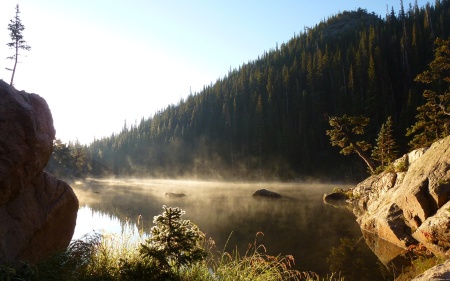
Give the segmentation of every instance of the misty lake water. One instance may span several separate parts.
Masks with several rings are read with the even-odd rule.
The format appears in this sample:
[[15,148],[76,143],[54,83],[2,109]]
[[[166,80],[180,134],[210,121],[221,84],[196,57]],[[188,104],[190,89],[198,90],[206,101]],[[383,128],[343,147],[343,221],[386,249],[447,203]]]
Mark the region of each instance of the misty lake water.
[[[304,271],[313,271],[325,276],[330,273],[330,265],[335,271],[338,269],[351,280],[355,276],[359,276],[357,280],[383,280],[384,271],[377,258],[367,246],[362,238],[362,234],[353,214],[347,210],[324,204],[322,200],[323,194],[337,187],[347,187],[342,185],[337,185],[286,183],[240,183],[168,180],[89,180],[73,185],[80,202],[80,207],[74,237],[76,239],[93,230],[119,233],[127,220],[133,225],[138,216],[142,216],[145,231],[149,231],[154,216],[162,213],[162,206],[179,207],[187,213],[182,217],[191,221],[216,242],[217,251],[221,251],[227,245],[226,251],[230,252],[237,248],[243,254],[250,243],[254,243],[256,233],[262,232],[265,236],[258,236],[258,243],[264,244],[270,255],[293,255],[295,259],[295,268]],[[263,188],[283,194],[282,199],[252,198],[253,192]],[[167,197],[164,193],[185,193],[185,197]]]

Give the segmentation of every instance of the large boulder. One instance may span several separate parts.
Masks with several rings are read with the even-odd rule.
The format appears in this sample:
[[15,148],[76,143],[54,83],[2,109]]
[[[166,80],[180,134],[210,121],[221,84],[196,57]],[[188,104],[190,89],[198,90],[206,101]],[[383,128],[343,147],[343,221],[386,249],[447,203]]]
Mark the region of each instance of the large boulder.
[[449,253],[450,245],[450,201],[440,208],[436,214],[427,218],[412,235],[417,240],[422,242],[426,247],[435,252],[441,253],[447,256],[450,256],[450,251]]
[[398,172],[391,171],[372,176],[354,188],[353,193],[355,213],[362,230],[376,234],[381,238],[405,249],[412,244],[422,243],[436,254],[448,253],[450,246],[450,227],[448,211],[450,206],[445,204],[449,201],[450,191],[450,136],[434,143],[430,148],[414,151],[402,157],[394,166],[401,166],[405,167]]
[[0,226],[0,263],[22,260],[33,262],[37,262],[53,252],[63,249],[70,243],[75,226],[78,207],[78,201],[70,186],[43,171],[45,166],[51,155],[55,133],[52,116],[48,106],[44,99],[35,94],[29,94],[23,91],[17,91],[0,79]]

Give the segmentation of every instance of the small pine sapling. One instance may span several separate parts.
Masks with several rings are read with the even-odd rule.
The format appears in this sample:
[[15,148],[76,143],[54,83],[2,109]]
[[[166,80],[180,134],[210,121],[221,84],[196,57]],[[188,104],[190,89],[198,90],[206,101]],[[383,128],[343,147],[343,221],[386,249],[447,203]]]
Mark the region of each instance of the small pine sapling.
[[155,216],[153,222],[156,225],[152,227],[150,238],[146,240],[146,243],[140,245],[140,252],[143,258],[154,258],[163,270],[169,271],[172,266],[177,270],[182,266],[188,265],[202,260],[207,256],[207,252],[201,247],[201,242],[205,236],[198,228],[197,226],[188,220],[184,220],[180,217],[186,213],[184,211],[176,207],[175,208],[163,206],[164,211],[161,215]]
[[386,166],[390,165],[392,161],[396,159],[398,153],[396,149],[396,143],[393,135],[393,131],[392,127],[393,125],[391,116],[389,116],[386,122],[382,126],[376,140],[376,144],[372,152],[372,159],[380,163],[379,169],[383,170]]

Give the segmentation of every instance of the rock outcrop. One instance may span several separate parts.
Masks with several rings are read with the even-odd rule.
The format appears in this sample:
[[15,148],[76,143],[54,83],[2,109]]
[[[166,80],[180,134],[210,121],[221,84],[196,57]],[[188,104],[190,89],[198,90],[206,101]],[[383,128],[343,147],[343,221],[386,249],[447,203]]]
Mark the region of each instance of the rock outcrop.
[[17,91],[0,79],[0,246],[0,263],[22,260],[33,262],[37,262],[53,252],[67,247],[72,237],[76,221],[78,206],[78,201],[71,187],[66,183],[57,179],[43,170],[52,153],[53,141],[55,134],[51,113],[45,100],[36,94],[29,94],[23,91]]
[[415,150],[394,162],[397,172],[385,172],[368,178],[353,189],[353,197],[354,211],[362,230],[375,234],[385,240],[405,249],[411,245],[420,243],[437,255],[450,256],[450,203],[448,203],[450,194],[450,136],[435,143],[428,149]]

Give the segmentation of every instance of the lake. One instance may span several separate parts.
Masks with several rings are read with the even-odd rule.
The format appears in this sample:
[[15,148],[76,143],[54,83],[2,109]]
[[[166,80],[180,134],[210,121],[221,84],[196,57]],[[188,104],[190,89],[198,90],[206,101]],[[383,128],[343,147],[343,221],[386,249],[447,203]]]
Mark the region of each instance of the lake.
[[[162,206],[179,207],[187,213],[182,217],[191,221],[216,242],[218,252],[226,247],[226,251],[231,252],[237,248],[243,255],[249,244],[255,241],[256,233],[262,232],[265,236],[258,236],[258,243],[264,244],[269,255],[293,255],[295,259],[295,268],[302,271],[313,271],[325,276],[332,271],[339,271],[349,280],[392,280],[376,257],[366,244],[353,214],[348,210],[324,204],[322,198],[324,193],[332,191],[334,187],[347,188],[349,186],[337,185],[294,183],[238,183],[199,181],[130,179],[124,180],[110,179],[112,180],[88,180],[72,185],[80,201],[80,207],[74,237],[76,239],[93,230],[104,230],[110,232],[119,232],[127,222],[137,229],[135,225],[138,216],[142,216],[145,232],[151,228],[153,217],[162,213]],[[263,188],[283,194],[282,199],[255,198],[251,196],[255,191]],[[167,197],[164,193],[185,193],[185,197]]]

